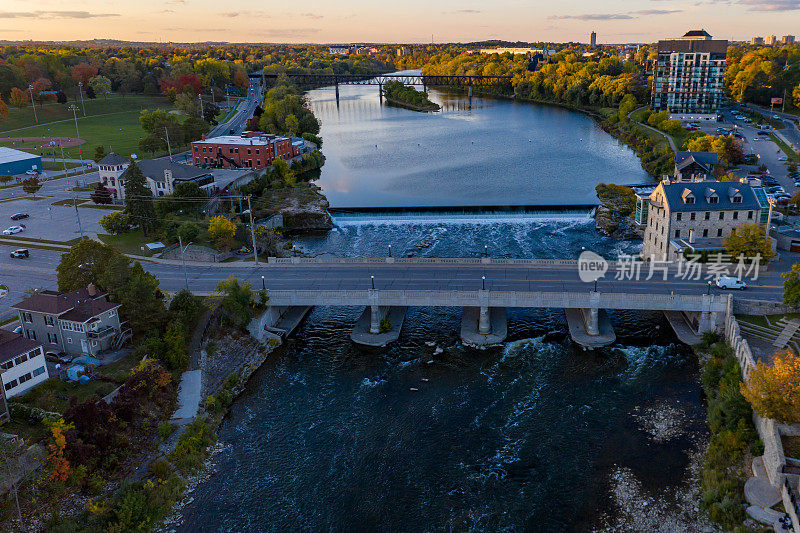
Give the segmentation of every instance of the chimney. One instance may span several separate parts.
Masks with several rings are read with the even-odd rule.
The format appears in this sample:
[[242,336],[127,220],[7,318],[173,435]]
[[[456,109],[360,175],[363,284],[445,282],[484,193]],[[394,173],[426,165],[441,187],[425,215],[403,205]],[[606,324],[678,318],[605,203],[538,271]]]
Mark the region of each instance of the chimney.
[[694,229],[690,229],[689,234],[689,244],[693,244],[695,243],[695,239],[694,236],[695,230]]
[[97,295],[97,291],[96,286],[92,283],[90,282],[87,287],[87,291],[90,297],[94,297]]

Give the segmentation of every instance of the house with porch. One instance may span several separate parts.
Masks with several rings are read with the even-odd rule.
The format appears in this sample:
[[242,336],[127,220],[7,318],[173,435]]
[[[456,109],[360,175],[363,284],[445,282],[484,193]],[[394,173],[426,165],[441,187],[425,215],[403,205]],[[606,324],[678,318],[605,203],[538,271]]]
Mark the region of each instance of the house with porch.
[[678,151],[675,155],[675,168],[673,181],[681,182],[714,180],[714,170],[718,164],[718,154],[714,152],[702,152]]
[[109,301],[107,295],[91,284],[87,288],[67,293],[48,290],[38,292],[10,307],[18,313],[24,337],[33,341],[41,342],[46,352],[61,352],[73,355],[87,354],[98,357],[105,351],[119,348],[131,335],[130,329],[125,327],[119,316],[120,304]]

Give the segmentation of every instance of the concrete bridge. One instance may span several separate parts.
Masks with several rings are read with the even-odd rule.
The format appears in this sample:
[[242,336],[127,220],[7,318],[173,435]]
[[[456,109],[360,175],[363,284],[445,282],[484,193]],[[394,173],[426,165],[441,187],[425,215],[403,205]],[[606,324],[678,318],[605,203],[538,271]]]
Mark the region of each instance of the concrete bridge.
[[[728,315],[730,295],[717,293],[704,281],[686,281],[676,277],[676,265],[662,281],[648,279],[623,281],[601,280],[599,286],[579,282],[576,260],[531,260],[483,258],[389,258],[311,258],[269,259],[269,265],[260,270],[270,274],[271,282],[263,281],[271,306],[284,310],[314,306],[365,306],[365,311],[356,325],[352,339],[363,344],[381,346],[398,338],[406,309],[410,307],[461,307],[463,311],[461,334],[465,342],[478,345],[499,343],[505,339],[507,330],[505,312],[507,308],[563,308],[565,312],[573,340],[587,349],[611,344],[616,338],[605,310],[663,311],[681,340],[694,343],[701,332],[718,329]],[[617,264],[611,263],[612,273]]]

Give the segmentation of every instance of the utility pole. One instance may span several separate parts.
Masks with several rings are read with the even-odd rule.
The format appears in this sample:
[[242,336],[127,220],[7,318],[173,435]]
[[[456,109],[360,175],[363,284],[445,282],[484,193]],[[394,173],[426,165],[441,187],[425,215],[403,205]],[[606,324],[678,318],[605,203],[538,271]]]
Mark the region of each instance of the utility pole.
[[203,120],[204,120],[203,104],[202,97],[199,93],[198,96],[198,97],[200,105],[200,119]]
[[32,103],[35,120],[35,121],[38,125],[38,118],[36,110],[35,103],[33,95],[33,88],[32,84],[30,85],[29,86],[29,90],[31,97],[31,101]]
[[785,112],[786,91],[786,88],[784,88],[784,91],[782,101],[782,113]]
[[85,106],[82,93],[82,88],[83,84],[82,82],[78,82],[79,92],[81,101],[83,116],[85,117],[86,115],[85,110]]
[[[63,168],[64,168],[65,178],[68,174],[68,170],[66,166],[66,163],[63,149],[63,145],[60,139],[59,141],[59,147],[61,152]],[[77,185],[77,179],[76,181],[76,187]]]
[[[77,108],[78,107],[73,104],[68,108],[73,111],[74,121],[75,121],[76,133],[78,140],[80,140],[80,136],[78,126],[76,115]],[[83,166],[82,159],[82,150],[79,144],[79,157],[81,161],[81,166]]]
[[83,232],[79,214],[77,200],[77,196],[75,193],[74,198],[74,206],[77,220],[81,237],[81,238],[85,237]]
[[255,235],[254,228],[253,215],[251,205],[251,196],[249,195],[247,196],[249,216],[250,217],[251,235],[253,248],[254,260],[255,265],[259,265],[257,252]]
[[[179,234],[179,246],[181,250],[181,257],[183,268],[185,280],[185,286],[188,291],[189,289],[188,282],[188,278],[185,261],[184,254],[185,249],[182,244],[182,238]],[[191,242],[186,245],[187,249]]]
[[168,146],[168,150],[169,156],[170,161],[172,161],[172,157],[170,144],[169,139],[167,126],[165,126],[164,129],[165,129],[166,141]]

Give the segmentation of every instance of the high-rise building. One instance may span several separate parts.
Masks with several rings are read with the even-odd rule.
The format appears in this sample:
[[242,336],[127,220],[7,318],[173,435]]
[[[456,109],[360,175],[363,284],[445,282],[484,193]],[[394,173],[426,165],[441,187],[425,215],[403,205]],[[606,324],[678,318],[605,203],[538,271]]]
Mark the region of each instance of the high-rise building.
[[777,42],[777,37],[774,35],[770,35],[765,38],[765,44],[770,46],[774,46]]
[[786,35],[782,37],[782,43],[785,44],[793,44],[795,41],[795,36],[793,35]]
[[590,35],[590,46],[592,47],[596,47],[597,45],[597,36],[596,32],[592,31]]
[[752,37],[751,40],[751,45],[763,45],[764,43],[764,39],[761,37]]
[[657,45],[657,58],[653,76],[652,108],[656,110],[667,110],[672,113],[683,114],[697,113],[708,114],[715,113],[722,102],[728,40],[713,40],[709,34],[703,30],[695,30],[686,33],[682,38],[659,41]]

